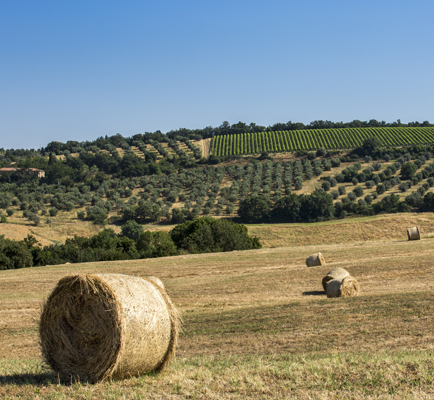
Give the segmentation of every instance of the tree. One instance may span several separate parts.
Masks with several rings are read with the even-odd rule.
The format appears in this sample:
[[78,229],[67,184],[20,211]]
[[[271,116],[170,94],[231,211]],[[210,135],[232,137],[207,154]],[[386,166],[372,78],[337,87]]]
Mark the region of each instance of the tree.
[[121,230],[121,235],[129,238],[137,242],[144,231],[143,227],[133,220],[129,220],[124,224],[122,225]]
[[271,201],[263,197],[255,196],[250,196],[241,201],[238,211],[238,214],[243,221],[250,223],[255,223],[263,221],[267,219],[269,215],[271,207]]
[[423,200],[422,207],[424,211],[434,212],[434,193],[432,192],[430,192],[425,195]]
[[412,162],[408,162],[404,164],[403,164],[401,168],[401,178],[404,180],[410,180],[415,174],[417,170],[417,166],[413,163]]
[[291,195],[280,198],[275,204],[271,213],[271,220],[278,222],[287,222],[291,223],[299,221],[299,214],[301,205],[300,201],[299,196],[295,194],[291,194]]
[[186,222],[175,227],[170,233],[172,239],[177,247],[192,253],[216,252],[262,248],[257,237],[250,237],[247,233],[247,229],[244,225],[235,223],[231,221],[218,219],[218,221],[210,217],[203,217],[195,220]]
[[332,218],[334,215],[335,210],[333,206],[333,197],[328,193],[321,191],[315,191],[310,195],[301,195],[300,198],[301,203],[300,212],[300,220],[307,222],[313,222],[321,220],[326,220]]
[[374,136],[375,137],[371,137],[364,140],[362,147],[365,153],[365,155],[370,155],[381,146],[381,142],[378,138]]

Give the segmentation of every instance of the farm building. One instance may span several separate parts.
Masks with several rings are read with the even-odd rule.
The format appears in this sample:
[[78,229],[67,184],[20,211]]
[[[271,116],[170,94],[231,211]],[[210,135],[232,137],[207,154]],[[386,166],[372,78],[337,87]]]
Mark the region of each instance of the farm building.
[[[46,171],[35,168],[27,168],[29,169],[25,169],[22,171],[26,172],[31,175],[37,175],[38,178],[44,178],[45,176],[45,172]],[[0,168],[0,175],[2,175],[6,173],[13,173],[22,170],[19,168]]]

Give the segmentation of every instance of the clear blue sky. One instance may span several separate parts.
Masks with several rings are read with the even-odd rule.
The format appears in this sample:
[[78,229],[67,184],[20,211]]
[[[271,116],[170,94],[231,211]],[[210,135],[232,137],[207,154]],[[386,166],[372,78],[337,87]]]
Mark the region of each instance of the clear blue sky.
[[428,120],[434,123],[434,2],[430,0],[368,0],[362,1],[340,0],[282,0],[150,1],[15,0],[0,2],[0,148],[38,148],[52,141],[87,140],[118,133],[127,136],[159,129],[163,132],[182,127],[191,128],[218,126],[225,120],[234,123],[240,121],[265,125],[288,121],[308,123],[318,119],[335,121],[368,120],[372,118],[391,122],[399,119],[403,122]]

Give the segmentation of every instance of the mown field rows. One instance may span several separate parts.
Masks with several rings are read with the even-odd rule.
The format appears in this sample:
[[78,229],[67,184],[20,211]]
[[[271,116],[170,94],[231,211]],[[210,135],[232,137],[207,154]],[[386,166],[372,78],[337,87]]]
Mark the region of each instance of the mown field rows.
[[214,137],[212,141],[212,153],[219,156],[250,154],[257,154],[267,152],[278,152],[304,150],[315,150],[320,148],[331,149],[347,149],[361,146],[364,140],[374,136],[378,138],[384,146],[396,146],[432,143],[434,139],[434,127],[383,127],[381,128],[355,128],[304,130],[294,131],[261,132],[230,135],[219,135]]

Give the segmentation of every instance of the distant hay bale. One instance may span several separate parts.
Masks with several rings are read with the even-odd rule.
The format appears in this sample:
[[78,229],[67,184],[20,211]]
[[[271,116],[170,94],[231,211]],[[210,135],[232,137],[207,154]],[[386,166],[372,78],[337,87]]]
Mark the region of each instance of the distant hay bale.
[[360,291],[360,287],[356,279],[348,274],[342,281],[338,279],[333,279],[328,282],[325,289],[328,298],[337,297],[349,297],[358,296]]
[[420,232],[418,228],[419,227],[412,227],[407,229],[408,240],[420,240]]
[[154,276],[149,276],[147,277],[146,278],[146,279],[153,282],[158,285],[161,289],[165,290],[165,287],[162,281],[158,278]]
[[152,280],[117,274],[80,274],[63,277],[58,283],[44,305],[41,316],[39,328],[42,354],[47,363],[62,376],[77,378],[83,381],[96,382],[110,378],[117,379],[139,375],[153,370],[160,371],[164,369],[175,354],[180,320],[177,310],[163,289]]
[[306,265],[309,267],[316,266],[320,266],[325,265],[325,260],[322,254],[323,253],[318,252],[318,253],[313,254],[306,258]]
[[344,278],[345,278],[350,275],[349,272],[342,268],[338,267],[336,267],[327,273],[325,277],[322,280],[322,285],[325,291],[328,284],[331,280],[337,280],[340,282],[342,282]]

